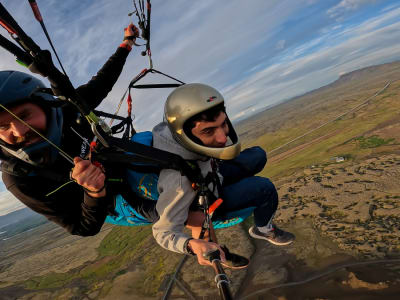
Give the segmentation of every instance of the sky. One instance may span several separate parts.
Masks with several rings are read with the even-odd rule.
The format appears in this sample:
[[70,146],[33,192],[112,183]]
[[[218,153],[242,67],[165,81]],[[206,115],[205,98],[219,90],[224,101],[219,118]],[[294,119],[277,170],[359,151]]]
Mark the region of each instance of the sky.
[[[229,116],[234,121],[243,119],[281,101],[304,93],[335,81],[341,75],[367,66],[400,60],[400,2],[395,0],[228,0],[215,1],[211,0],[194,1],[186,0],[152,0],[151,45],[154,68],[188,83],[199,82],[213,86],[224,95]],[[138,20],[127,15],[134,10],[131,0],[67,0],[37,0],[44,22],[66,70],[75,87],[86,83],[101,67],[122,41],[124,26]],[[171,89],[156,90],[136,90],[132,91],[135,128],[139,131],[148,130],[162,120],[163,105]],[[112,90],[99,108],[108,112],[114,112],[131,79],[143,69],[149,67],[148,58],[140,55],[144,47],[134,47],[127,60],[122,74]],[[13,16],[24,30],[44,49],[50,49],[39,23],[34,19],[28,1],[2,0],[1,2]],[[16,200],[11,200],[0,181],[0,215],[22,207]],[[27,70],[15,63],[14,56],[0,48],[0,70]],[[150,74],[141,83],[151,82],[166,83],[171,81],[158,75]],[[0,27],[0,34],[8,36],[7,32]],[[126,110],[124,105],[121,110],[123,116]]]

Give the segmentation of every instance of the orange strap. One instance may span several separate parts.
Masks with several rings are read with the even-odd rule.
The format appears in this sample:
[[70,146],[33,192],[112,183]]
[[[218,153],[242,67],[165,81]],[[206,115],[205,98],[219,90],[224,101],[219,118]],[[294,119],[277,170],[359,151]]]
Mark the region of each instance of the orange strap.
[[219,198],[211,205],[210,205],[208,210],[207,213],[211,215],[223,202],[224,201],[220,198]]

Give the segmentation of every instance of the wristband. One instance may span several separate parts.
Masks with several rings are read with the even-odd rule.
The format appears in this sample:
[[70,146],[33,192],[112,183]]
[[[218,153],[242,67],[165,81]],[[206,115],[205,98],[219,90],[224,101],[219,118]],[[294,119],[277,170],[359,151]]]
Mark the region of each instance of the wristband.
[[103,186],[103,187],[96,191],[92,191],[87,189],[83,187],[84,190],[88,193],[92,193],[96,194],[101,192],[105,189],[106,185],[105,183]]
[[188,254],[192,255],[196,255],[195,254],[189,245],[190,240],[193,240],[193,238],[190,238],[186,240],[184,246],[184,248]]
[[119,46],[119,47],[127,49],[129,51],[131,51],[132,47],[129,45],[125,43],[121,43]]
[[137,38],[134,36],[126,36],[126,38],[125,36],[123,40],[125,41],[126,40],[130,40],[132,41]]

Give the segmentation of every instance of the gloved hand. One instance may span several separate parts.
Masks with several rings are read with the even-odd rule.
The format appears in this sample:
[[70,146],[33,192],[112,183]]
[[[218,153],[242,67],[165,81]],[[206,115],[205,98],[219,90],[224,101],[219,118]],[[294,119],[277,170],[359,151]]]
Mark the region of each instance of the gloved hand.
[[29,70],[33,73],[38,74],[44,77],[47,77],[50,82],[54,95],[59,96],[64,96],[69,97],[73,93],[74,89],[72,85],[67,76],[62,73],[54,66],[51,55],[50,51],[46,50],[41,50],[38,54],[34,59],[32,64],[28,66]]
[[41,50],[39,54],[35,57],[32,64],[28,66],[28,69],[33,73],[38,74],[44,77],[48,76],[49,69],[54,67],[50,51],[46,50]]

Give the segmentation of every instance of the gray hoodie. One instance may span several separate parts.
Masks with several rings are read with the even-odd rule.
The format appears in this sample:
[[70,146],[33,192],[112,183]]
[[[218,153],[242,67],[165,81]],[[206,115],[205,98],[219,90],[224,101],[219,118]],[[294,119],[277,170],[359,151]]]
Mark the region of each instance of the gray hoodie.
[[[184,226],[188,216],[189,208],[196,196],[196,192],[192,189],[191,184],[187,177],[181,175],[179,171],[168,169],[163,169],[159,175],[158,186],[159,197],[157,203],[156,208],[160,218],[152,227],[153,235],[157,242],[164,248],[175,252],[186,253],[186,243],[190,237],[183,232]],[[153,147],[176,154],[187,160],[196,160],[203,175],[206,176],[211,170],[211,158],[189,151],[175,141],[166,123],[162,122],[153,128]]]

